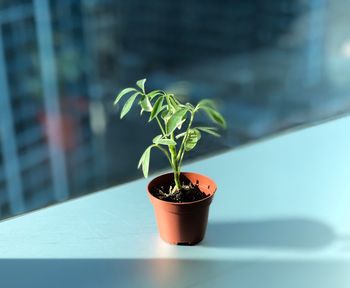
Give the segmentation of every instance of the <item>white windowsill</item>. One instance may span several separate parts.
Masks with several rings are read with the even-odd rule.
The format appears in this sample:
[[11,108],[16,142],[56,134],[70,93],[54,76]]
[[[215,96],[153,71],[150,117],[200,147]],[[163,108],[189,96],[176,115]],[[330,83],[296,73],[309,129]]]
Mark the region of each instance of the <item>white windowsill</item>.
[[[188,285],[192,287],[226,287],[219,285],[235,279],[241,284],[248,283],[259,285],[262,275],[276,275],[288,284],[273,286],[270,281],[268,286],[259,287],[292,287],[287,283],[299,283],[296,274],[289,279],[291,270],[302,276],[304,272],[311,277],[315,287],[326,287],[319,284],[332,278],[350,283],[350,267],[346,263],[350,253],[350,116],[339,119],[270,139],[187,165],[184,170],[198,172],[209,176],[217,182],[218,189],[211,207],[206,238],[198,246],[171,246],[161,241],[158,235],[152,208],[145,191],[148,180],[139,180],[11,219],[0,223],[0,258],[93,259],[111,259],[110,265],[115,268],[102,273],[115,273],[116,283],[131,277],[126,284],[141,284],[157,287],[180,287]],[[139,277],[127,276],[122,267],[132,272],[139,271]],[[8,267],[0,261],[0,269]],[[307,263],[314,263],[302,269]]]

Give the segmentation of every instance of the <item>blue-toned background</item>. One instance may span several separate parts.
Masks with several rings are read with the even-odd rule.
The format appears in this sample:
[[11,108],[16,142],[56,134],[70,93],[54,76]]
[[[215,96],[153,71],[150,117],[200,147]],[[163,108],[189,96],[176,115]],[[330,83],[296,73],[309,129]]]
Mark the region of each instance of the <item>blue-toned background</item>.
[[[159,88],[174,91],[185,101],[196,102],[203,98],[216,98],[230,127],[220,139],[205,137],[188,159],[227,149],[287,128],[320,120],[350,110],[350,22],[348,14],[350,2],[345,0],[279,0],[234,1],[194,0],[167,1],[163,0],[1,0],[0,5],[0,219],[88,193],[142,176],[136,168],[139,156],[158,131],[135,111],[123,120],[119,121],[120,106],[113,107],[112,103],[117,92],[141,78],[148,77],[146,88],[151,89]],[[165,167],[166,163],[161,154],[153,153],[151,161],[153,170]]]

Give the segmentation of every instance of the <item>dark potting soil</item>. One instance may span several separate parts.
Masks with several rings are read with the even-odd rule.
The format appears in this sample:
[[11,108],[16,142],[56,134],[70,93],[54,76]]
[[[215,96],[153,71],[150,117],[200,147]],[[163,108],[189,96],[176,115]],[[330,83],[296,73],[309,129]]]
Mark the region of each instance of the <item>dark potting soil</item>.
[[193,184],[191,183],[187,184],[183,183],[182,188],[178,191],[172,194],[168,192],[171,191],[175,184],[173,183],[169,183],[171,184],[154,187],[152,191],[151,190],[152,195],[158,198],[158,199],[170,202],[182,203],[183,202],[191,202],[200,200],[205,198],[209,196],[200,190],[197,184]]

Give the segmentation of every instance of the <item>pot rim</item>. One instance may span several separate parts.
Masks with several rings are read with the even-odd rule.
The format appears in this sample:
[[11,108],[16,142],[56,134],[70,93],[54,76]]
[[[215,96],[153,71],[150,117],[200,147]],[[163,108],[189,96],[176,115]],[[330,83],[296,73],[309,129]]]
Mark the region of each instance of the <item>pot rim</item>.
[[167,175],[170,175],[174,173],[172,172],[164,173],[159,175],[155,177],[148,183],[147,188],[147,192],[151,199],[158,201],[165,204],[177,206],[184,206],[196,204],[207,201],[212,198],[216,192],[217,188],[216,182],[209,177],[205,175],[199,173],[186,171],[184,171],[179,174],[192,174],[199,175],[202,177],[204,177],[210,181],[215,184],[214,190],[211,195],[199,200],[188,202],[181,202],[181,203],[165,201],[160,199],[156,197],[150,192],[150,188],[151,184],[155,179],[163,177]]

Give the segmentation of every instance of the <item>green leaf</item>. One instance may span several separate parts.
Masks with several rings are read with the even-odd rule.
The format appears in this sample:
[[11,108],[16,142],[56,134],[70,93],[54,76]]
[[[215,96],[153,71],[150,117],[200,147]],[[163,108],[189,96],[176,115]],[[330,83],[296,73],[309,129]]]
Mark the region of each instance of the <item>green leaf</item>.
[[147,96],[143,96],[143,97],[139,103],[143,111],[151,112],[152,110],[152,105]]
[[155,97],[159,95],[161,95],[164,93],[160,90],[155,90],[153,91],[152,91],[146,95],[149,97],[150,101],[151,100]]
[[147,79],[140,79],[142,80],[138,80],[136,83],[138,87],[142,89],[143,93],[145,93],[145,88],[144,87],[146,80]]
[[216,111],[212,108],[203,106],[204,107],[201,107],[206,113],[213,122],[224,128],[226,128],[227,125],[225,120],[223,116],[218,112]]
[[137,96],[138,96],[139,92],[137,92],[133,94],[126,102],[121,112],[120,118],[122,119],[130,110]]
[[176,98],[174,95],[175,94],[169,94],[169,99],[171,103],[174,107],[180,106],[181,104]]
[[166,124],[166,128],[167,134],[171,134],[177,127],[183,123],[183,118],[186,114],[188,111],[188,109],[186,107],[175,112],[169,119]]
[[171,94],[167,94],[166,96],[168,101],[167,102],[170,109],[173,113],[175,112],[179,109],[179,105],[178,104],[173,98]]
[[142,165],[142,169],[144,177],[147,178],[148,176],[149,169],[150,155],[151,150],[154,146],[155,145],[151,145],[145,150],[140,159],[138,165],[138,170]]
[[154,104],[153,109],[150,116],[149,121],[153,120],[165,107],[166,106],[162,106],[164,101],[164,97],[159,97],[155,103]]
[[163,137],[163,135],[157,135],[157,136],[153,138],[152,142],[155,143]]
[[197,109],[198,108],[208,107],[213,109],[217,109],[217,105],[215,101],[211,99],[205,99],[201,100],[197,105]]
[[134,91],[139,92],[134,88],[126,88],[122,90],[117,96],[114,102],[114,105],[116,105],[120,100],[123,96],[129,93]]
[[168,122],[171,117],[172,113],[168,109],[167,110],[168,106],[164,106],[167,108],[165,110],[161,112],[161,117],[163,120],[165,124],[165,126],[166,126]]
[[205,132],[212,135],[216,137],[220,137],[221,135],[215,131],[219,130],[218,129],[214,127],[197,127],[195,128],[201,131]]
[[[170,139],[161,138],[163,137],[160,135],[158,136],[153,139],[153,143],[156,144],[164,145],[171,146],[169,145],[175,146],[177,144],[174,140]],[[158,137],[161,136],[160,138]]]
[[178,110],[180,108],[186,108],[190,110],[190,108],[186,105],[182,104],[173,94],[168,94],[169,98],[170,106],[174,108],[172,109]]
[[185,151],[189,151],[193,149],[197,144],[197,142],[201,139],[201,135],[200,131],[194,128],[189,130],[188,136],[184,144],[185,150]]
[[186,120],[186,115],[184,115],[182,119],[182,120],[177,127],[179,128],[177,129],[181,129],[183,124]]
[[169,121],[167,120],[171,117],[171,113],[170,111],[166,109],[167,110],[164,110],[161,114],[161,118],[165,121]]
[[192,111],[196,108],[190,103],[187,103],[185,104],[187,108],[191,111]]

